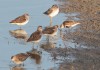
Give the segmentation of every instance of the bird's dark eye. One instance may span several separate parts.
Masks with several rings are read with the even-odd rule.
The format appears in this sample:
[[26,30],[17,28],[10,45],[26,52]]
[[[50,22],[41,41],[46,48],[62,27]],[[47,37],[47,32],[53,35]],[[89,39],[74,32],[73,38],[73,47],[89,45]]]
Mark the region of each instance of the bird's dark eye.
[[69,26],[66,26],[66,28],[69,28]]
[[14,56],[12,56],[11,58],[12,60]]

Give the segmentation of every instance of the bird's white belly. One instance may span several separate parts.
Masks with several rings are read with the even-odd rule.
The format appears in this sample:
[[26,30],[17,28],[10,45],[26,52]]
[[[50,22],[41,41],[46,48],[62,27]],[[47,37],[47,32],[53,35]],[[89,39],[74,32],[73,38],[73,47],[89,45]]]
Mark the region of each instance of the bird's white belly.
[[56,16],[58,14],[59,10],[58,8],[57,10],[52,12],[49,16],[52,17]]
[[15,24],[20,26],[23,25],[27,24],[29,20],[26,21],[22,23],[12,23],[10,24]]

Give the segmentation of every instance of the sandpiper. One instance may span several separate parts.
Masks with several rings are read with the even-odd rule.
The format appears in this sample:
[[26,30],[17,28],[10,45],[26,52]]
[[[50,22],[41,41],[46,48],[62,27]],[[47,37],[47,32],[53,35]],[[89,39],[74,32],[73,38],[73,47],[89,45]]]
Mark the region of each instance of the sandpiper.
[[41,32],[45,35],[48,35],[53,36],[57,34],[58,29],[58,25],[56,25],[52,27],[47,27]]
[[13,20],[12,20],[8,23],[15,24],[21,26],[27,24],[29,20],[29,14],[26,13],[18,17]]
[[32,33],[27,41],[27,42],[31,42],[32,41],[36,43],[37,43],[41,40],[42,34],[42,26],[38,26],[37,31],[36,31]]
[[23,62],[30,56],[26,53],[21,53],[17,54],[11,57],[11,60],[15,63],[19,65],[23,64]]
[[50,27],[52,24],[52,17],[56,16],[59,12],[59,8],[56,4],[54,5],[46,11],[43,13],[49,16],[50,18]]
[[60,26],[60,28],[68,28],[73,27],[81,23],[73,21],[64,21]]

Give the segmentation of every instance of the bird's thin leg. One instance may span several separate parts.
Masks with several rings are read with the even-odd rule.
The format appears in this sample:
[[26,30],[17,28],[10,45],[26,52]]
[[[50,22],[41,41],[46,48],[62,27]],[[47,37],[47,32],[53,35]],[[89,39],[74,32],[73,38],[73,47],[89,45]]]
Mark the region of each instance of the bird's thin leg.
[[21,25],[20,28],[21,30]]
[[37,50],[39,50],[39,42],[35,44],[37,44]]
[[40,53],[42,54],[42,49],[40,48],[40,44],[42,43],[38,43],[37,47],[39,48],[37,48],[39,52]]
[[35,44],[33,43],[35,42],[32,42],[33,45],[32,46],[33,49]]
[[24,66],[24,63],[21,65]]
[[62,29],[60,29],[60,35],[61,39],[63,34],[62,33]]
[[50,17],[50,26],[52,26],[52,17]]
[[50,41],[50,36],[48,36],[48,44]]
[[48,43],[49,41],[49,36],[47,34],[47,38],[46,39]]

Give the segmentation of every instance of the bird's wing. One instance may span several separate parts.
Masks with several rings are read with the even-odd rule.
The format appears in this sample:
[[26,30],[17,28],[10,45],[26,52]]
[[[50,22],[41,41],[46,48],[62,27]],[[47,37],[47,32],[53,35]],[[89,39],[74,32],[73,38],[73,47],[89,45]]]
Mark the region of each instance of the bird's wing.
[[10,23],[19,23],[27,21],[26,20],[24,15],[20,16],[11,21]]
[[19,59],[21,61],[23,61],[27,59],[28,55],[27,55],[23,53],[19,54],[18,60]]
[[45,12],[44,13],[44,14],[48,14],[47,15],[51,13],[52,13],[53,10],[50,8]]
[[43,30],[43,34],[52,34],[54,32],[53,28],[47,28]]
[[32,41],[33,41],[37,40],[41,38],[41,36],[40,32],[37,32],[37,31],[31,34],[31,35],[27,41],[27,42]]

